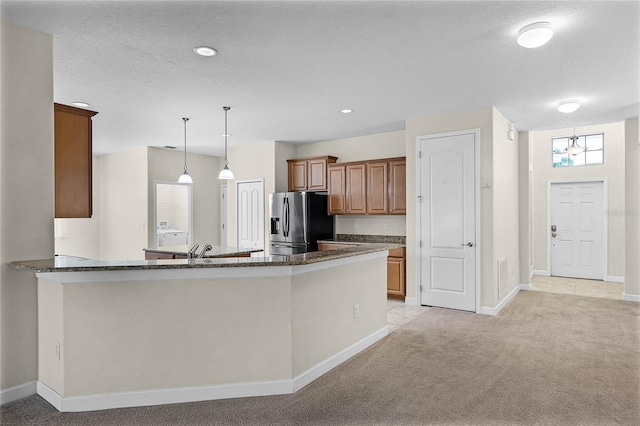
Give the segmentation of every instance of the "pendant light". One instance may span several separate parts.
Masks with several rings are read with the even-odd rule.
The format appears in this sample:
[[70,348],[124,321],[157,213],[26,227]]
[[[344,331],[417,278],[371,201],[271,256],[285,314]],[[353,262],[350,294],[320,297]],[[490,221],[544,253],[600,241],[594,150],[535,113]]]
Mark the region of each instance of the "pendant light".
[[227,180],[234,179],[234,175],[228,166],[227,151],[227,139],[228,135],[227,126],[227,114],[230,107],[224,105],[223,109],[225,112],[225,131],[224,135],[225,141],[225,164],[224,168],[220,172],[218,178],[220,179]]
[[584,148],[580,147],[577,143],[578,138],[575,133],[575,129],[574,127],[573,136],[569,138],[571,140],[571,144],[567,149],[567,153],[570,155],[574,156],[585,151],[586,151],[586,147]]
[[187,148],[186,150],[187,139],[186,132],[187,122],[190,118],[182,118],[184,123],[184,141],[185,139],[184,146],[184,170],[183,174],[179,177],[178,182],[181,183],[193,183],[193,181],[187,171]]

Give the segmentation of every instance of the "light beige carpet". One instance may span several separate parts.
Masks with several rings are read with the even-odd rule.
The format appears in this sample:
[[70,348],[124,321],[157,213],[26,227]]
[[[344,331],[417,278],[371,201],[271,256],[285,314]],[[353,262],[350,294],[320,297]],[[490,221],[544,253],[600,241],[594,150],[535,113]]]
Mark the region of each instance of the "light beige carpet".
[[640,419],[640,304],[630,302],[539,292],[522,292],[497,317],[491,317],[438,308],[430,309],[370,348],[293,395],[253,398],[102,411],[89,413],[59,413],[36,395],[7,405],[0,412],[2,425],[136,425],[309,424],[322,425],[399,424],[468,425],[639,425]]

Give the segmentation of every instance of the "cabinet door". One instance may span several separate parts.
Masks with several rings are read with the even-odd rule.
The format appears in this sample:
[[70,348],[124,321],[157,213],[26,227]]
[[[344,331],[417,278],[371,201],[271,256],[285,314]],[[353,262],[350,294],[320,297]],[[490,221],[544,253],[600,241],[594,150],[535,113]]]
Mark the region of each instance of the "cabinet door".
[[346,214],[366,214],[366,180],[365,182],[366,165],[364,163],[360,164],[346,165]]
[[405,258],[389,257],[387,259],[387,295],[391,297],[404,298],[405,294]]
[[343,248],[354,247],[355,245],[348,244],[328,243],[318,243],[318,251],[327,251],[339,249]]
[[55,218],[90,218],[92,214],[92,123],[91,118],[96,112],[54,103],[54,130],[55,200]]
[[308,190],[312,191],[321,190],[327,190],[327,158],[320,158],[318,159],[314,159],[308,160],[307,165],[307,169],[308,177],[307,175]]
[[328,190],[329,194],[328,199],[328,215],[345,214],[346,211],[345,204],[345,186],[346,182],[345,177],[345,166],[330,166],[328,169]]
[[382,161],[380,162],[367,162],[366,167],[367,175],[367,214],[384,214],[388,213],[388,161]]
[[406,159],[400,160],[393,160],[389,162],[390,183],[389,184],[389,213],[394,214],[406,214]]
[[307,188],[307,160],[302,160],[298,161],[288,161],[288,191],[305,191]]

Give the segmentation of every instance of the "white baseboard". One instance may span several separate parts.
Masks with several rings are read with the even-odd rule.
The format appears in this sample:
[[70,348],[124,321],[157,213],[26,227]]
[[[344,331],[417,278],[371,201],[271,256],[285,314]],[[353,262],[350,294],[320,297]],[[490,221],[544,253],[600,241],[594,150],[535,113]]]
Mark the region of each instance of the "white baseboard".
[[532,284],[528,283],[529,284],[522,283],[519,285],[519,289],[527,291],[532,290]]
[[246,397],[276,395],[293,393],[310,383],[324,374],[388,335],[388,325],[384,327],[313,367],[293,379],[264,382],[252,382],[194,387],[160,389],[130,392],[121,392],[92,395],[63,397],[44,383],[37,381],[37,393],[57,409],[62,412],[78,412],[120,408],[158,405]]
[[329,371],[383,338],[389,334],[388,325],[384,327],[335,355],[316,365],[293,379],[293,392],[296,392],[312,382]]
[[36,381],[32,381],[24,384],[5,389],[0,392],[0,405],[15,401],[32,395],[36,394],[37,389],[36,385]]
[[532,277],[533,275],[542,276],[550,276],[550,273],[548,271],[542,270],[535,270],[534,269]]
[[495,308],[487,307],[482,306],[478,312],[479,314],[495,316],[514,298],[521,289],[520,285],[517,286],[503,299],[499,303]]
[[605,279],[605,281],[611,282],[624,283],[625,280],[623,276],[606,276]]
[[535,270],[531,270],[530,273],[530,278],[534,278],[532,277],[535,276]]
[[417,298],[411,297],[405,297],[405,304],[408,305],[412,305],[416,306],[419,305],[418,300]]
[[631,294],[623,293],[622,300],[635,302],[639,302],[640,304],[640,295]]

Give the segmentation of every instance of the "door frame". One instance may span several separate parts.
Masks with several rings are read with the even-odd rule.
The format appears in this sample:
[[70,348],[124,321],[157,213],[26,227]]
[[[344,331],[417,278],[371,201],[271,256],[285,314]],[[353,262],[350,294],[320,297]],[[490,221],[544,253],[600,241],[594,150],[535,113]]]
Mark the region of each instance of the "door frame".
[[188,188],[188,200],[187,213],[189,224],[187,231],[188,232],[187,245],[190,246],[194,243],[194,230],[193,232],[194,224],[193,191],[193,183],[183,183],[175,181],[159,180],[153,180],[153,223],[151,228],[154,229],[153,233],[154,235],[153,240],[154,248],[158,247],[157,223],[159,219],[157,213],[157,200],[158,196],[157,191],[158,184],[167,185],[184,186]]
[[220,240],[220,245],[225,247],[228,245],[227,241],[228,219],[227,203],[228,197],[228,186],[226,182],[220,185],[220,235],[219,242]]
[[[482,248],[481,239],[481,206],[480,202],[481,198],[480,177],[480,144],[481,128],[462,130],[417,136],[415,147],[416,169],[416,227],[418,239],[416,237],[416,252],[419,256],[421,248],[419,236],[422,228],[421,211],[422,205],[421,196],[422,192],[421,183],[421,175],[422,171],[420,167],[421,159],[420,148],[421,142],[431,139],[469,134],[474,134],[474,163],[475,171],[474,175],[475,223],[475,307],[475,313],[479,313],[481,309],[481,262],[482,258],[481,253]],[[422,275],[420,258],[416,255],[416,274],[417,278],[416,283],[416,292],[418,305],[421,305],[421,281]]]
[[262,241],[263,245],[262,250],[263,250],[262,254],[266,253],[267,244],[266,235],[267,225],[265,221],[268,216],[266,215],[265,198],[265,189],[264,178],[252,178],[254,179],[235,180],[235,192],[236,198],[235,203],[236,241],[236,246],[239,246],[240,237],[239,234],[240,231],[239,226],[239,218],[240,210],[239,206],[238,187],[239,184],[252,183],[261,183],[262,200],[263,220],[263,225]]
[[605,213],[608,209],[608,179],[604,177],[602,178],[589,178],[567,179],[551,179],[547,180],[547,215],[545,231],[547,234],[547,264],[546,266],[547,276],[552,276],[551,265],[551,233],[549,232],[551,224],[551,190],[552,184],[573,183],[602,182],[603,188],[602,196],[603,216],[603,271],[603,280],[607,282],[608,274],[608,218]]

